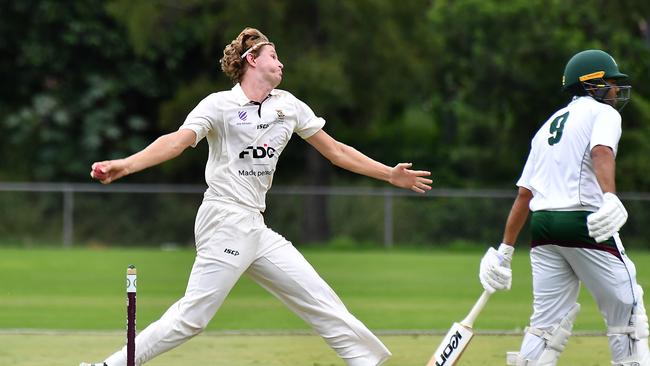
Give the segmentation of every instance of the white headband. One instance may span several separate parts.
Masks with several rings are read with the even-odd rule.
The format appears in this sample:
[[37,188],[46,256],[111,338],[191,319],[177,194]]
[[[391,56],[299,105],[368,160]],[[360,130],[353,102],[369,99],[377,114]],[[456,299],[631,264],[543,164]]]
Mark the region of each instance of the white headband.
[[273,45],[273,43],[268,41],[264,41],[256,44],[252,46],[246,51],[241,55],[241,59],[247,58],[246,57],[247,55],[259,47],[265,45]]

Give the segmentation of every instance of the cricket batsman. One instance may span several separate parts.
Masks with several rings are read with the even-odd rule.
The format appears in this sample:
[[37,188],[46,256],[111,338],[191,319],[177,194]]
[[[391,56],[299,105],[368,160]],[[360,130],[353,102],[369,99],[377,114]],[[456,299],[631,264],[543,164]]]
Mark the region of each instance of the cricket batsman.
[[533,284],[533,312],[518,353],[508,353],[508,365],[555,366],[571,334],[573,324],[580,307],[576,302],[581,282],[594,298],[605,321],[613,366],[650,366],[648,319],[644,305],[642,288],[636,281],[636,267],[626,254],[618,232],[629,216],[616,194],[615,177],[615,159],[622,130],[620,110],[628,102],[631,87],[622,83],[628,76],[619,71],[618,65],[608,53],[600,50],[585,50],[574,55],[566,64],[563,80],[563,89],[574,97],[568,105],[551,115],[534,136],[529,155],[518,183],[518,193],[506,222],[503,240],[498,249],[490,248],[481,260],[479,277],[484,288],[490,292],[510,289],[512,275],[510,265],[517,237],[531,211],[531,260]]

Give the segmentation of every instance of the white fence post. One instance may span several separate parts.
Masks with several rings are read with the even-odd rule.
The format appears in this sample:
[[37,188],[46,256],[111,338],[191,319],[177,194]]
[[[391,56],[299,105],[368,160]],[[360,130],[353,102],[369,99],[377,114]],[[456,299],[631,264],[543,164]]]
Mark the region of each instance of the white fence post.
[[393,213],[393,195],[392,190],[385,190],[384,197],[384,248],[393,248],[394,235],[393,228],[394,230]]

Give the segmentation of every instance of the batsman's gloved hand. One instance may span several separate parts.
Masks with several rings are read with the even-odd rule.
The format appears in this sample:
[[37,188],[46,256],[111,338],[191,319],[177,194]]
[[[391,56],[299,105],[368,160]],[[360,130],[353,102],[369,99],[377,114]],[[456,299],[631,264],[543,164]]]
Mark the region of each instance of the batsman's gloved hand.
[[498,251],[491,246],[481,260],[480,267],[479,278],[483,288],[491,294],[498,290],[508,290],[511,288],[512,278],[511,262],[514,251],[514,247],[501,242]]
[[603,195],[603,204],[597,212],[588,215],[587,220],[587,224],[590,236],[595,239],[596,242],[600,243],[605,241],[617,233],[627,220],[628,214],[622,203],[615,194],[608,192]]

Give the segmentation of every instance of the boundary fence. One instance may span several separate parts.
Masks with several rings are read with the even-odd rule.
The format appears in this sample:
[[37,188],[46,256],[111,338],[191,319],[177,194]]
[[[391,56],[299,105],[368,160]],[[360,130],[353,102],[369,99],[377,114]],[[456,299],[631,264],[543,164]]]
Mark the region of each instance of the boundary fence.
[[[394,215],[393,202],[394,198],[413,196],[428,198],[477,198],[514,199],[517,190],[473,189],[433,189],[422,196],[406,190],[389,188],[325,186],[275,186],[268,192],[269,196],[373,196],[383,198],[383,243],[385,247],[392,247],[394,240]],[[70,247],[74,241],[75,225],[75,193],[91,193],[106,194],[110,193],[155,194],[165,193],[184,194],[203,194],[207,186],[201,185],[163,184],[120,184],[102,185],[94,183],[22,183],[0,182],[0,192],[37,192],[60,193],[62,197],[62,235],[61,242],[64,247]],[[624,201],[650,201],[650,193],[644,192],[625,192],[618,195]]]

